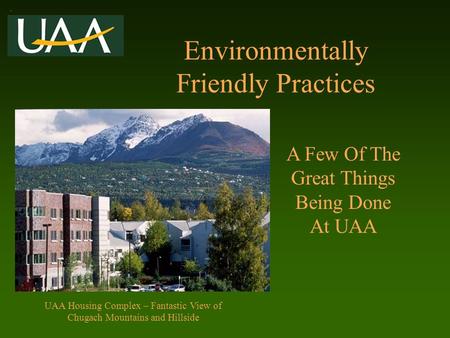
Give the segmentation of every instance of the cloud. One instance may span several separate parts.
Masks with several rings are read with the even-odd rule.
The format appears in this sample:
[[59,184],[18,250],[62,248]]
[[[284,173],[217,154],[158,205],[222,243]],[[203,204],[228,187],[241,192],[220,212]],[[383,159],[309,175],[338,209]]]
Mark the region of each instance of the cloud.
[[114,125],[123,122],[123,120],[134,114],[132,113],[127,115],[125,110],[88,109],[90,110],[59,110],[56,114],[53,123],[55,130],[60,132],[62,131],[66,131],[83,126],[95,125],[99,124]]
[[31,109],[29,110],[17,110],[15,115],[16,121],[15,131],[16,137],[15,144],[18,145],[42,142],[74,142],[83,143],[88,137],[116,124],[122,123],[131,116],[137,116],[143,114],[149,114],[162,126],[195,114],[202,113],[215,121],[227,121],[251,130],[255,132],[270,143],[270,118],[268,109],[61,109],[57,110],[47,109]]
[[66,131],[80,126],[86,124],[85,119],[82,118],[73,113],[69,112],[65,110],[62,110],[57,112],[55,117],[54,120],[54,129],[58,131]]

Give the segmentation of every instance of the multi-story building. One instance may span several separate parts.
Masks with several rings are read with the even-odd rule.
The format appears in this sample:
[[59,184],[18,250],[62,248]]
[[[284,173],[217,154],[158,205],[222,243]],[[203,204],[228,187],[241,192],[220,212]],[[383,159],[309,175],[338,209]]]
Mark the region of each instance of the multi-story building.
[[[23,190],[16,192],[16,286],[17,290],[46,290],[59,289],[70,286],[84,279],[85,275],[96,275],[96,269],[99,265],[97,261],[103,252],[108,250],[109,242],[103,248],[104,238],[108,236],[109,226],[109,197],[93,197],[84,195],[53,193],[42,190]],[[67,278],[70,273],[71,279]]]
[[[128,250],[138,251],[145,240],[147,229],[152,226],[152,222],[109,222],[110,197],[95,197],[73,194],[52,193],[44,190],[23,190],[16,193],[16,289],[28,291],[34,290],[54,290],[71,287],[89,276],[95,284],[108,281],[110,277],[118,274],[114,266]],[[208,263],[209,238],[214,232],[214,219],[200,221],[184,220],[169,220],[165,221],[172,248],[171,261],[176,264],[180,264],[187,259],[195,260],[203,269]],[[263,248],[266,258],[266,270],[269,275],[270,257],[270,239],[264,243]],[[263,218],[261,226],[270,232],[270,213]],[[149,258],[143,253],[141,258],[145,261]]]

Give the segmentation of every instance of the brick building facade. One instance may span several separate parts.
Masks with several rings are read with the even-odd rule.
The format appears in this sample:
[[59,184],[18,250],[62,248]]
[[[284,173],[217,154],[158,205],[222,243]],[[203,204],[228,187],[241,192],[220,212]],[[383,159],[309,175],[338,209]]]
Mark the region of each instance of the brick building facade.
[[[95,274],[96,263],[95,258],[100,256],[101,251],[108,250],[93,242],[98,240],[99,227],[109,222],[109,197],[95,197],[73,194],[52,193],[44,190],[24,190],[16,192],[16,290],[54,290],[69,287],[82,280],[87,274],[91,276]],[[70,260],[74,263],[72,269],[65,268]],[[98,211],[99,206],[106,210]],[[71,278],[67,277],[70,270]]]

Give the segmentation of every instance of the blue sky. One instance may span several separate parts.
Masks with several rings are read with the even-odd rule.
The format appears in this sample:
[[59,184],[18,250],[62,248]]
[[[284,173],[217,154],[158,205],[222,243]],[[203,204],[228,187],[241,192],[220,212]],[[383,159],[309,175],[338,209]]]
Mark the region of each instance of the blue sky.
[[270,143],[270,114],[269,109],[32,109],[26,110],[16,110],[15,119],[15,144],[19,145],[43,142],[83,142],[88,137],[110,126],[121,123],[131,116],[136,116],[146,113],[150,115],[162,126],[195,114],[201,113],[215,121],[226,121],[236,124],[253,131]]

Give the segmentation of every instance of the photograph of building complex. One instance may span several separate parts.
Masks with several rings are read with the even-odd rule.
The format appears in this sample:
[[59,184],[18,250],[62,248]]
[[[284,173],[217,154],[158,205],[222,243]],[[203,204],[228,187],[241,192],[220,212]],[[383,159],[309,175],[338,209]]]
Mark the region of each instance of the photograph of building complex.
[[16,281],[16,291],[144,291],[153,292],[176,291],[266,291],[270,289],[270,267],[269,110],[153,110],[16,110]]

